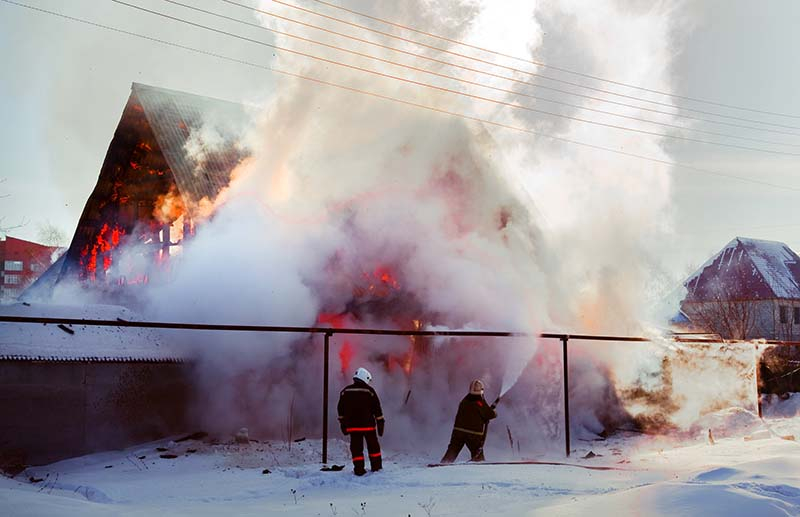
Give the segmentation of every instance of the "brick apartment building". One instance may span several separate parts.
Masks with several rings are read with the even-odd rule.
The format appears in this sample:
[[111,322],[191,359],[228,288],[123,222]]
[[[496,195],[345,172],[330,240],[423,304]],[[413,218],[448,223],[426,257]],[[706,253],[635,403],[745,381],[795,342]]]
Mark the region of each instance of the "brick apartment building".
[[47,246],[24,240],[6,236],[6,240],[0,240],[0,296],[0,300],[7,301],[17,298],[22,291],[50,267],[59,248]]

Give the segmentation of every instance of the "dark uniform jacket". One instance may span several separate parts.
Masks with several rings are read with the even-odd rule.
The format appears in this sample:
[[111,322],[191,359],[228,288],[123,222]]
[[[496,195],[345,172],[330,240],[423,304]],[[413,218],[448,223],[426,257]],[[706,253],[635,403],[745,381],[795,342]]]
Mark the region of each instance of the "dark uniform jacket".
[[338,406],[338,415],[343,428],[348,432],[363,432],[376,430],[376,422],[384,419],[378,396],[374,389],[366,383],[356,378],[353,383],[341,390]]
[[497,415],[496,411],[491,407],[481,395],[475,395],[469,394],[460,402],[454,425],[454,431],[459,431],[474,435],[484,435],[484,425],[490,420],[494,419]]

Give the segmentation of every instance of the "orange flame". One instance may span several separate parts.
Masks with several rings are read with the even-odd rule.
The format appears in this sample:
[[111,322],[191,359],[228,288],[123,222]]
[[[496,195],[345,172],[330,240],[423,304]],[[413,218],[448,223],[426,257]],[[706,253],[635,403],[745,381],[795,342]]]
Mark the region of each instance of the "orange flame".
[[116,225],[112,229],[106,222],[103,226],[97,236],[94,243],[86,245],[80,253],[81,257],[79,262],[84,268],[88,277],[91,281],[95,281],[97,277],[98,255],[101,255],[103,272],[108,271],[112,265],[113,261],[113,256],[112,251],[119,246],[121,239],[125,234],[125,230]]

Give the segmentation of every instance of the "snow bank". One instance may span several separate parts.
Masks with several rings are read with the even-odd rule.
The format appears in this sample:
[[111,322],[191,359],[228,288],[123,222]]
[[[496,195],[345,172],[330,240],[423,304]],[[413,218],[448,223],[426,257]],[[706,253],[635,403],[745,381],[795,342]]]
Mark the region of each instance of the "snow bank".
[[783,399],[777,395],[768,395],[764,397],[762,409],[765,417],[774,417],[790,418],[800,416],[800,393],[790,393],[788,399]]
[[[439,459],[384,451],[385,470],[359,478],[352,475],[347,442],[333,439],[329,444],[330,463],[347,465],[342,472],[320,472],[318,439],[295,442],[253,442],[243,445],[205,440],[164,441],[145,444],[122,451],[99,453],[28,470],[13,480],[0,477],[0,505],[7,515],[146,515],[159,514],[200,516],[226,513],[238,515],[410,515],[414,516],[533,515],[630,515],[779,516],[800,515],[800,444],[775,438],[747,442],[739,437],[718,439],[715,445],[699,444],[683,447],[640,435],[579,444],[568,462],[578,465],[461,465],[427,469],[426,463]],[[800,419],[771,419],[768,425],[781,428],[781,432],[800,434]],[[720,412],[719,419],[733,427],[749,421],[744,413]],[[613,470],[585,470],[582,466],[611,466]],[[598,455],[591,459],[580,459],[590,447]],[[30,476],[40,481],[33,483],[26,481]]]
[[708,414],[699,419],[692,427],[692,433],[702,437],[707,437],[708,430],[711,430],[712,435],[715,439],[739,436],[743,436],[758,431],[765,430],[766,427],[756,414],[743,408],[734,407]]

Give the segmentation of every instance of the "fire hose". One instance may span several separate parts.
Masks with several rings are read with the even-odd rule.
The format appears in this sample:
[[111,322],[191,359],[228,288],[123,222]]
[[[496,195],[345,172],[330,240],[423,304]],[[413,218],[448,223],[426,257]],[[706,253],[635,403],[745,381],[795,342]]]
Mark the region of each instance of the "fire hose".
[[[488,421],[484,423],[483,438],[482,436],[481,450],[482,450],[488,435],[488,427],[489,421]],[[502,396],[498,396],[495,401],[494,401],[490,407],[494,410],[500,401]]]

